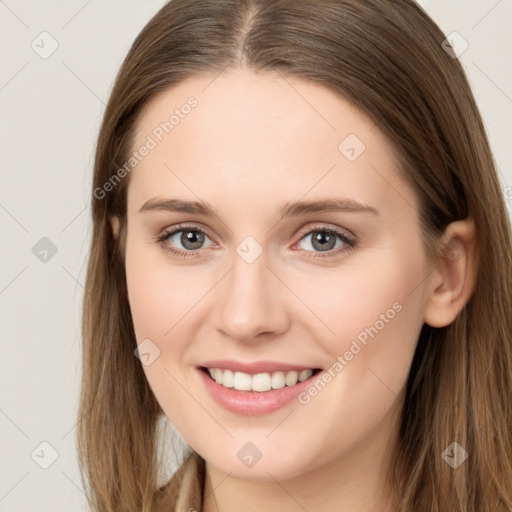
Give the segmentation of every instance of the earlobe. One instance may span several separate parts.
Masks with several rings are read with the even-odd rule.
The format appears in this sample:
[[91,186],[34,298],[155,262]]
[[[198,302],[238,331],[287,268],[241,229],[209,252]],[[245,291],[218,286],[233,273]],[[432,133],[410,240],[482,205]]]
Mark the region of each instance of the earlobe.
[[446,229],[443,238],[443,251],[429,281],[429,288],[424,314],[424,322],[433,327],[444,327],[452,323],[469,300],[474,291],[477,270],[476,251],[476,229],[473,220],[466,219],[451,223]]

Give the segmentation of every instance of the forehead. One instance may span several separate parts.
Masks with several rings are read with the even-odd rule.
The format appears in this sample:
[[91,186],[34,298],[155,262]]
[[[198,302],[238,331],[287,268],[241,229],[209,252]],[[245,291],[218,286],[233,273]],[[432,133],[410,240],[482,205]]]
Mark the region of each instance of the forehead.
[[192,77],[161,93],[146,106],[137,123],[133,147],[134,151],[151,141],[152,148],[131,173],[129,195],[138,202],[157,195],[181,193],[188,197],[195,195],[221,201],[259,197],[268,201],[275,197],[282,200],[299,198],[305,195],[322,195],[335,193],[365,202],[388,203],[412,194],[397,175],[397,163],[390,145],[374,123],[344,99],[319,84],[278,74],[258,73],[243,69]]

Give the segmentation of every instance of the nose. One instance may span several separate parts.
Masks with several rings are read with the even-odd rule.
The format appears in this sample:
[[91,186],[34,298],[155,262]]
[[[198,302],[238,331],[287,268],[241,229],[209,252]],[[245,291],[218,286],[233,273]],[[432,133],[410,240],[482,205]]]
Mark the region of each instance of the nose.
[[286,331],[289,325],[289,313],[287,309],[284,285],[267,266],[267,260],[264,252],[254,261],[249,263],[237,254],[234,255],[233,267],[224,280],[223,286],[218,287],[216,301],[216,326],[219,331],[232,338],[244,342],[257,342],[276,337]]

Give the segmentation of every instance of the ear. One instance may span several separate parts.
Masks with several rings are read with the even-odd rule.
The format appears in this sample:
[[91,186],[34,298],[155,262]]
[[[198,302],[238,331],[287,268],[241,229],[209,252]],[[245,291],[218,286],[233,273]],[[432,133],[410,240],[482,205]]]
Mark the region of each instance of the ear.
[[428,294],[424,314],[424,322],[433,327],[444,327],[452,323],[469,300],[474,290],[477,269],[476,252],[476,231],[474,222],[470,218],[449,224],[443,237],[443,250],[436,267],[429,282]]
[[120,222],[119,218],[116,216],[114,215],[110,217],[110,221],[113,233],[115,238],[117,239],[119,234]]

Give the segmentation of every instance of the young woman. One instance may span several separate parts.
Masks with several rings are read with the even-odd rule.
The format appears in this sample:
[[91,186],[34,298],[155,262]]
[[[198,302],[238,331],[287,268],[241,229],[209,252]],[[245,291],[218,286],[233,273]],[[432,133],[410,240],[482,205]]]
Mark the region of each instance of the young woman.
[[[512,318],[511,229],[484,126],[462,66],[445,42],[446,36],[413,0],[173,0],[164,6],[138,36],[120,70],[107,107],[98,140],[92,196],[93,231],[83,316],[83,375],[78,442],[84,481],[93,511],[274,511],[511,512],[512,508]],[[172,479],[165,473],[161,426],[169,420],[190,447]]]

